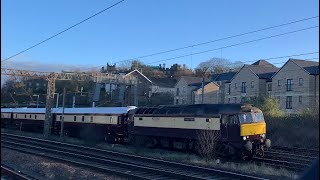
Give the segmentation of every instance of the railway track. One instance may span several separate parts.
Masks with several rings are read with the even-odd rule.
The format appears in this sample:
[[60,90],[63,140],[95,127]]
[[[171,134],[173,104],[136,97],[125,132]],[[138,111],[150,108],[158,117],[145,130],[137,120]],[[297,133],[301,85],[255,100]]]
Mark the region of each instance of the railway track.
[[314,149],[291,148],[287,147],[275,146],[268,150],[263,158],[259,158],[257,157],[253,159],[253,160],[257,162],[262,163],[269,165],[287,169],[295,171],[300,172],[310,167],[312,163],[312,161],[316,159],[319,155],[319,151]]
[[216,169],[196,166],[180,163],[144,157],[128,154],[105,150],[58,142],[23,136],[2,133],[1,142],[1,146],[7,148],[23,152],[42,156],[66,162],[77,164],[77,165],[93,169],[100,171],[112,173],[126,177],[137,179],[267,179],[264,178]]
[[2,164],[1,165],[1,176],[4,176],[5,179],[9,179],[22,180],[35,180],[35,178],[30,177],[26,175],[16,171],[13,169],[6,166]]

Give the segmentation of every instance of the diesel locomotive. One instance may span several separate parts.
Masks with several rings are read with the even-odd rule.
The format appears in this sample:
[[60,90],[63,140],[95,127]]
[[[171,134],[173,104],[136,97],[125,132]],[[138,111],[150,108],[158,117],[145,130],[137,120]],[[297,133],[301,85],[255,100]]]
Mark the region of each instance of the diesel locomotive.
[[[88,137],[93,136],[98,137],[112,143],[117,142],[124,143],[143,144],[152,147],[162,147],[195,150],[201,140],[200,132],[213,132],[217,135],[216,150],[217,153],[224,156],[239,156],[244,157],[263,156],[265,150],[271,146],[271,141],[266,138],[266,125],[263,114],[261,110],[249,104],[197,104],[195,105],[159,106],[155,107],[111,107],[89,108],[65,108],[64,114],[62,114],[62,108],[53,108],[52,113],[53,120],[52,129],[52,133],[59,133],[60,129],[61,119],[64,118],[64,128],[66,133],[70,136],[83,136]],[[23,129],[42,130],[45,116],[45,108],[1,108],[1,127],[13,127]]]

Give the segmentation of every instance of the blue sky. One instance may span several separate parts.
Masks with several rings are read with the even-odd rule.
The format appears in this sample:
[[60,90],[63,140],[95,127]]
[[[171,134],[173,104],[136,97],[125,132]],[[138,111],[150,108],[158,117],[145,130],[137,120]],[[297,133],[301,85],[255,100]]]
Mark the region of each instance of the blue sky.
[[[319,15],[319,5],[317,0],[307,0],[303,1],[297,0],[241,1],[233,0],[227,1],[199,0],[161,0],[156,1],[144,0],[127,0],[106,12],[47,42],[6,62],[9,68],[11,60],[21,65],[31,61],[40,64],[54,64],[77,65],[84,67],[93,67],[126,59],[134,58],[144,55],[225,37],[301,19]],[[59,0],[51,1],[31,0],[27,1],[21,0],[1,0],[1,59],[8,57],[70,26],[116,2],[115,0],[94,1],[74,0]],[[220,57],[235,61],[249,61],[272,57],[319,51],[319,27],[310,30],[230,48],[163,62],[168,66],[174,63],[181,63],[193,68],[201,62],[214,57]],[[318,25],[319,18],[312,20],[236,38],[165,54],[141,59],[145,64],[182,55],[230,45]],[[270,60],[278,66],[289,58]],[[318,54],[305,56],[299,58],[316,58]],[[151,65],[158,65],[158,62]]]

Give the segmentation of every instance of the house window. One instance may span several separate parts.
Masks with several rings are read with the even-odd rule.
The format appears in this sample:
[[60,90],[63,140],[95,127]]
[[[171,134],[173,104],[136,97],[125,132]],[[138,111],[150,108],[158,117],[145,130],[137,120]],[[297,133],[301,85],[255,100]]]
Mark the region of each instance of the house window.
[[299,96],[299,103],[302,103],[302,96]]
[[287,91],[292,91],[292,79],[287,79]]
[[299,86],[303,86],[303,79],[301,78],[299,78]]
[[179,103],[179,99],[176,99],[176,105],[180,104]]
[[251,84],[251,88],[254,88],[254,81],[252,81]]
[[246,93],[246,82],[242,82],[241,91],[242,93]]
[[272,83],[268,84],[268,91],[272,91],[272,84],[270,84]]
[[287,96],[286,99],[286,109],[292,109],[292,96]]
[[229,84],[228,89],[228,94],[231,94],[231,84]]
[[234,86],[236,90],[237,87],[237,84],[235,82]]
[[179,88],[177,88],[176,91],[176,96],[179,96]]
[[74,121],[76,121],[76,116],[74,116]]
[[281,86],[281,82],[282,81],[278,80],[278,86]]

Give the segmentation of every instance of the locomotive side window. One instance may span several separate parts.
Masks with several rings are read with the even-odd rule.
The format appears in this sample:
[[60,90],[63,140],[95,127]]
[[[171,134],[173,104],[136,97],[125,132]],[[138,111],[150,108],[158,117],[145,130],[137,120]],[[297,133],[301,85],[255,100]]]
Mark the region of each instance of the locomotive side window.
[[230,115],[229,118],[229,123],[227,124],[238,124],[238,120],[237,115]]
[[222,125],[223,124],[227,124],[228,122],[228,115],[222,115],[221,120]]

